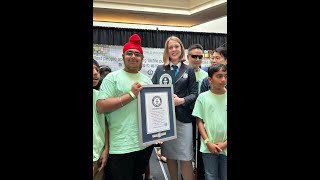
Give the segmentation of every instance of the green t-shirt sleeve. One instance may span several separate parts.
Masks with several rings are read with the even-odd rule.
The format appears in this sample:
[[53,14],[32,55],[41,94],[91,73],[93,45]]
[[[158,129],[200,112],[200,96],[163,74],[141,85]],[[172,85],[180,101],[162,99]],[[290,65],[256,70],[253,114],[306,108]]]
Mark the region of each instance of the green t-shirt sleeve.
[[201,119],[203,119],[203,107],[204,109],[202,99],[203,95],[200,94],[197,99],[193,110],[192,115]]
[[115,81],[112,80],[114,79],[113,76],[110,74],[104,78],[100,87],[98,98],[99,99],[105,99],[111,97],[115,97],[116,95],[115,96],[116,92],[116,89],[114,87],[116,86]]

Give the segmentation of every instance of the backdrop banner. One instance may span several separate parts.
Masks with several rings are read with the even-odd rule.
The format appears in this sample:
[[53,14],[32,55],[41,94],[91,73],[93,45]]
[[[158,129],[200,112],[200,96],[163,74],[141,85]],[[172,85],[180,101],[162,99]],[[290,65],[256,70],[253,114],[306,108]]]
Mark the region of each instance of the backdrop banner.
[[[112,71],[117,71],[115,70],[123,69],[124,67],[122,55],[122,50],[123,46],[117,46],[98,44],[93,44],[93,58],[101,65],[99,66],[106,65],[110,67]],[[151,78],[152,78],[153,75],[155,70],[158,65],[163,64],[163,55],[164,49],[162,48],[151,48],[143,47],[144,57],[143,64],[142,68],[140,72],[146,75]],[[210,62],[210,55],[212,52],[212,50],[204,50],[204,57],[201,66],[201,68],[209,67],[211,65]],[[186,59],[185,64],[189,64],[188,60]],[[187,49],[185,50],[186,54],[186,58],[188,53]]]

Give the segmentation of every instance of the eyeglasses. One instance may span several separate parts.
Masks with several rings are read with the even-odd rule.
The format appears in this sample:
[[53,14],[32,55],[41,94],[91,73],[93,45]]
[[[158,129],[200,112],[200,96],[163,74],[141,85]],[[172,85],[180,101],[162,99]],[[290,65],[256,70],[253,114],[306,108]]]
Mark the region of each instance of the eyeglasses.
[[126,53],[125,51],[125,55],[127,55],[131,57],[133,56],[133,53],[135,57],[142,57],[142,54],[138,52],[127,51]]
[[196,59],[197,58],[202,59],[203,57],[203,55],[191,55],[192,58]]

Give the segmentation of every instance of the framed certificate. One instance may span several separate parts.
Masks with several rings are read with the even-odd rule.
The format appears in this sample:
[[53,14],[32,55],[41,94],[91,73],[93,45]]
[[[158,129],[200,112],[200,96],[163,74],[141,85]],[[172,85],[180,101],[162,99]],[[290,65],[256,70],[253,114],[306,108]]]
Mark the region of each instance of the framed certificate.
[[140,92],[138,98],[139,124],[140,142],[141,146],[153,144],[158,141],[165,141],[175,139],[177,138],[176,127],[176,123],[175,108],[173,98],[173,85],[160,85],[142,85],[143,88]]

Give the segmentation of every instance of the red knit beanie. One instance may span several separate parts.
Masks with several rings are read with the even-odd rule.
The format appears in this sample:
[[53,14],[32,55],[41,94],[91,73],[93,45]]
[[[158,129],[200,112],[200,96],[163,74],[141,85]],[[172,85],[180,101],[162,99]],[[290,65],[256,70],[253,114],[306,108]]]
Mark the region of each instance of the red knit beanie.
[[143,53],[143,51],[141,45],[141,40],[138,34],[134,34],[129,38],[129,42],[126,43],[123,48],[123,53],[129,49],[137,49],[142,55]]

